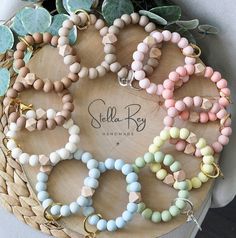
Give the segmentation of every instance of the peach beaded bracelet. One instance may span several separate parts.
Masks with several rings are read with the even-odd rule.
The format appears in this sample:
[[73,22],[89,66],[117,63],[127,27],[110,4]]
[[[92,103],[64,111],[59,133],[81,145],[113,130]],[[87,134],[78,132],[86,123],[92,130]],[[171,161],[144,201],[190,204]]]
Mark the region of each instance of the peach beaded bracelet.
[[95,78],[104,76],[109,69],[109,65],[107,64],[105,59],[110,57],[109,56],[105,51],[105,56],[104,60],[100,65],[95,68],[94,67],[88,68],[82,65],[73,58],[75,57],[72,57],[69,51],[69,54],[67,49],[70,49],[68,34],[69,36],[69,31],[76,25],[79,30],[83,30],[87,29],[90,25],[94,25],[97,30],[100,31],[100,35],[102,36],[107,33],[107,27],[105,26],[105,22],[101,19],[97,19],[97,17],[93,14],[89,14],[83,10],[79,10],[80,14],[72,14],[69,19],[65,20],[61,29],[59,29],[59,34],[60,36],[58,41],[59,47],[59,52],[64,58],[64,63],[69,65],[70,71],[71,73],[76,74],[81,78],[85,78],[87,77],[91,79],[95,79]]
[[[60,80],[52,82],[48,80],[49,81],[44,81],[36,76],[36,74],[30,72],[30,70],[25,64],[24,59],[23,61],[25,51],[29,48],[32,50],[34,44],[40,45],[41,44],[49,44],[54,47],[57,47],[58,43],[58,36],[53,36],[49,33],[45,32],[47,33],[40,34],[42,33],[34,33],[32,36],[28,35],[24,38],[21,38],[21,41],[17,44],[16,49],[17,49],[14,54],[14,64],[15,68],[19,70],[19,76],[23,77],[28,84],[32,84],[32,82],[37,81],[37,84],[43,85],[46,91],[51,90],[52,86],[56,92],[59,92],[66,88],[70,87],[72,83],[78,80],[78,76],[76,74],[70,73],[69,73],[67,77],[64,77]],[[79,59],[78,58],[75,53],[77,53],[71,49],[70,52],[73,56],[72,56],[75,61]]]
[[[116,43],[120,31],[126,26],[131,24],[135,25],[138,24],[143,27],[145,31],[149,33],[156,29],[155,24],[149,21],[149,18],[145,16],[141,16],[137,13],[133,13],[129,15],[125,14],[120,17],[114,21],[113,25],[108,28],[108,32],[103,38],[104,50],[107,54],[106,62],[110,65],[110,70],[113,72],[118,74],[119,83],[123,86],[127,86],[133,79],[133,71],[128,69],[128,66],[122,66],[117,60],[115,43]],[[147,64],[143,67],[145,72],[149,75],[153,72],[154,68],[158,66],[158,62],[153,54],[151,54],[147,61]],[[155,53],[158,54],[158,59],[160,58],[161,52],[159,48],[161,45],[154,42],[147,36],[144,41],[149,45],[151,49],[155,48]],[[133,58],[136,59],[138,55],[134,54]]]
[[[39,84],[37,80],[31,85],[24,86],[26,85],[21,82],[15,82],[12,88],[8,90],[3,102],[4,106],[8,110],[9,118],[8,117],[9,122],[14,122],[18,125],[16,126],[21,129],[25,127],[30,131],[36,130],[43,130],[47,128],[53,130],[57,125],[59,126],[64,125],[65,121],[71,118],[71,114],[74,109],[73,98],[69,91],[66,89],[59,93],[57,93],[62,99],[63,106],[62,107],[62,111],[57,113],[54,109],[49,109],[46,111],[40,108],[34,111],[32,105],[26,106],[22,104],[20,99],[18,98],[20,93],[29,88],[33,88],[38,91],[42,91],[47,92],[43,87],[42,80]],[[22,113],[26,112],[26,114]]]
[[[176,32],[171,33],[170,31],[166,30],[162,32],[155,31],[151,32],[149,37],[149,41],[158,44],[169,41],[176,44],[182,51],[183,55],[185,55],[185,63],[191,65],[196,63],[196,58],[199,57],[201,52],[199,48],[190,44],[187,39],[183,37],[181,38],[180,34]],[[164,88],[163,84],[159,84],[151,83],[150,81],[146,76],[143,65],[143,61],[145,54],[147,54],[150,48],[150,44],[144,41],[138,45],[137,50],[134,54],[134,61],[132,64],[132,69],[135,73],[135,79],[139,81],[139,86],[144,89],[146,89],[147,93],[152,94],[162,95]],[[160,54],[156,48],[152,48],[150,52],[150,57],[158,58]],[[195,47],[199,51],[198,55],[194,55]]]

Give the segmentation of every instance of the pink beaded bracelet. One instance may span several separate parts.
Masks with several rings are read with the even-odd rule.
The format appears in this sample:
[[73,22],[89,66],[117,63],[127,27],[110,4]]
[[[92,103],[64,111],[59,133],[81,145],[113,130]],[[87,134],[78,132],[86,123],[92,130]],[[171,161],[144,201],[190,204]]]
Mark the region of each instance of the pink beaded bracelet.
[[94,25],[97,30],[99,31],[101,36],[107,35],[108,27],[105,26],[105,22],[101,19],[99,19],[93,14],[89,14],[82,10],[78,10],[79,14],[72,14],[69,19],[68,19],[63,22],[63,26],[59,30],[59,35],[60,37],[58,41],[59,49],[59,54],[64,57],[64,63],[68,65],[71,73],[76,74],[81,78],[87,78],[94,79],[98,77],[102,77],[106,74],[109,69],[109,65],[106,62],[108,57],[109,59],[109,54],[105,52],[104,60],[100,65],[95,68],[94,67],[88,68],[82,65],[74,59],[73,55],[71,55],[70,50],[66,50],[71,48],[69,44],[69,40],[68,36],[71,29],[76,25],[79,30],[83,30],[87,29],[90,25]]
[[[144,89],[146,89],[147,93],[161,95],[165,87],[161,84],[157,84],[149,82],[151,81],[146,77],[146,74],[143,67],[143,61],[144,57],[148,52],[150,49],[150,45],[149,45],[144,41],[138,45],[137,50],[134,54],[134,61],[132,64],[132,69],[135,73],[135,79],[139,81],[139,86]],[[192,65],[196,63],[196,57],[200,56],[198,55],[194,55],[194,49],[192,45],[190,45],[187,39],[180,36],[180,34],[176,32],[171,33],[170,31],[166,30],[162,32],[154,31],[149,35],[150,39],[157,44],[170,41],[173,43],[177,44],[178,46],[182,51],[185,56],[185,63],[188,64]],[[154,59],[159,57],[159,55],[155,47],[150,52],[150,57],[154,57]]]
[[[22,40],[17,44],[16,49],[17,49],[14,54],[14,67],[19,70],[19,75],[24,79],[22,80],[28,84],[32,84],[36,81],[38,81],[38,84],[42,84],[46,91],[48,91],[52,89],[52,88],[57,92],[63,91],[64,88],[67,88],[71,86],[71,84],[79,79],[77,75],[72,73],[69,73],[67,77],[63,77],[61,80],[53,81],[55,82],[49,81],[50,80],[45,81],[41,79],[35,74],[30,72],[30,70],[25,64],[24,59],[23,61],[25,51],[29,48],[31,48],[31,51],[34,44],[40,45],[38,44],[50,44],[54,47],[57,47],[58,43],[58,36],[53,36],[49,33],[45,32],[47,33],[40,34],[42,33],[34,33],[33,36],[28,35],[25,37],[20,39]],[[70,51],[73,56],[74,60],[79,60],[77,56],[74,54],[77,52],[70,50],[72,51]]]
[[[115,73],[117,73],[119,82],[122,86],[126,86],[132,83],[133,77],[133,71],[127,66],[122,66],[117,60],[115,43],[117,42],[120,31],[126,26],[139,24],[145,31],[149,33],[155,30],[156,28],[155,24],[149,21],[149,18],[145,16],[141,16],[137,13],[133,13],[129,15],[125,14],[120,17],[114,21],[113,25],[108,28],[108,32],[103,38],[104,52],[108,54],[106,58],[107,65],[110,65],[110,70]],[[146,63],[143,68],[143,69],[148,76],[153,73],[154,68],[158,66],[158,60],[162,54],[160,49],[161,45],[154,42],[152,38],[146,37],[144,41],[151,49],[155,48],[152,53],[148,58]],[[138,53],[133,55],[134,61],[138,57]]]

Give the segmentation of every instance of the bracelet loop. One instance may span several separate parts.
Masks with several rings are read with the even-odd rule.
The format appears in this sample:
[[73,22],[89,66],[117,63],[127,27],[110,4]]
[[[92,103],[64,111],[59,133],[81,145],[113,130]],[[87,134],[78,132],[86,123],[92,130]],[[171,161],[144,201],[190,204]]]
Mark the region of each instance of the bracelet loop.
[[[96,214],[90,214],[92,215],[88,215],[83,221],[83,225],[84,231],[88,234],[84,237],[87,238],[95,238],[98,231],[99,230],[94,231],[90,231],[87,227],[87,222],[89,218],[93,215],[96,215]],[[101,218],[103,217],[99,214],[97,214],[97,215],[100,219]]]
[[61,214],[57,216],[53,216],[49,211],[52,207],[52,206],[57,205],[61,206],[63,204],[59,203],[53,203],[51,204],[44,209],[43,215],[46,220],[51,221],[58,221],[62,216]]
[[215,179],[213,178],[219,178],[217,177],[222,176],[223,178],[223,173],[222,173],[218,164],[214,163],[212,163],[212,167],[213,165],[215,169],[215,174],[213,175],[207,173],[203,171],[203,162],[201,162],[200,168],[203,174],[204,173],[207,177],[211,178]]
[[[195,44],[191,43],[190,42],[190,47],[191,45],[194,50],[194,53],[189,55],[190,54],[187,54],[182,51],[184,56],[186,56],[192,58],[199,58],[201,55],[201,51],[200,47]],[[198,53],[195,53],[196,52]]]
[[76,14],[81,13],[85,14],[85,15],[87,19],[87,20],[84,26],[81,26],[77,25],[77,28],[80,30],[86,30],[91,24],[91,20],[89,15],[86,11],[82,9],[78,9],[75,13]]

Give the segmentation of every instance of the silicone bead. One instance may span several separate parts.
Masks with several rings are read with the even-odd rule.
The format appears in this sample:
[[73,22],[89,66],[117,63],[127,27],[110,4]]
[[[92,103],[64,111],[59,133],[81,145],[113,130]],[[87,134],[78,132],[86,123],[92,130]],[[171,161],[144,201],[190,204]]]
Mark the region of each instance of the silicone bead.
[[38,182],[36,185],[36,187],[35,187],[37,192],[44,191],[47,189],[47,184],[42,182]]
[[182,182],[178,182],[178,188],[181,190],[187,190],[188,186],[187,182],[185,181],[180,181]]
[[138,205],[135,203],[128,203],[127,207],[127,211],[128,211],[132,213],[136,213],[138,209]]
[[141,191],[141,187],[140,183],[136,182],[132,182],[134,183],[129,184],[129,188],[131,192],[140,192]]
[[116,221],[116,226],[121,229],[122,228],[124,228],[126,224],[125,220],[121,217],[116,218],[116,219],[115,223]]
[[109,220],[107,223],[107,230],[113,232],[117,230],[116,222],[113,220]]
[[169,210],[169,211],[172,217],[173,216],[174,217],[180,214],[180,209],[176,206],[174,205],[170,207]]
[[70,209],[68,205],[63,205],[60,210],[61,215],[65,217],[69,216],[71,213]]
[[61,206],[59,205],[55,205],[51,207],[50,212],[53,216],[58,216],[60,213]]
[[155,145],[155,146],[159,147],[163,145],[164,143],[164,141],[158,136],[154,138],[153,142]]
[[206,140],[202,138],[201,137],[196,145],[197,148],[200,149],[201,149],[207,146]]
[[97,225],[97,224],[99,220],[99,216],[97,215],[93,215],[89,217],[89,223],[92,225]]
[[184,208],[186,205],[186,203],[182,200],[181,199],[177,199],[177,202],[176,200],[175,204],[180,210],[184,209]]
[[49,194],[45,191],[40,191],[37,196],[38,200],[41,202],[49,198]]
[[70,203],[69,207],[72,214],[75,214],[79,212],[80,210],[80,206],[75,202],[71,202],[73,203]]
[[172,164],[173,164],[174,160],[173,156],[169,154],[166,154],[164,158],[163,163],[164,165],[169,166]]
[[98,179],[100,176],[100,171],[98,169],[94,168],[89,171],[89,176],[95,179]]
[[209,156],[203,156],[203,163],[208,164],[212,164],[214,161],[214,157],[211,155],[207,155]]
[[74,158],[77,160],[81,160],[83,153],[83,151],[79,149],[74,153]]
[[152,172],[156,173],[157,172],[161,169],[161,164],[159,163],[154,163],[156,164],[151,164],[150,168]]
[[122,172],[124,175],[128,175],[129,173],[133,172],[133,170],[132,165],[126,164],[122,167]]
[[166,177],[167,173],[168,172],[164,169],[159,170],[156,174],[156,177],[161,180],[162,180]]
[[167,222],[171,220],[172,218],[172,217],[169,211],[166,210],[161,213],[161,217],[164,222]]
[[174,137],[174,139],[179,137],[180,133],[180,130],[178,128],[174,127],[173,126],[170,130],[170,134],[173,139]]
[[119,160],[116,160],[114,165],[115,169],[119,171],[120,170],[121,170],[125,163],[123,160],[117,159]]
[[191,180],[192,186],[194,188],[200,188],[202,184],[201,180],[197,177],[193,177]]
[[111,170],[112,169],[114,168],[115,161],[112,159],[108,158],[107,160],[106,158],[105,164],[106,168]]
[[209,179],[203,172],[200,172],[198,175],[198,177],[202,183],[206,183]]
[[207,174],[212,174],[214,170],[214,167],[212,165],[208,164],[203,164],[202,169],[203,172]]
[[146,207],[146,205],[142,202],[138,204],[138,211],[137,209],[138,213],[142,213],[143,211]]
[[89,160],[93,159],[93,157],[90,153],[86,152],[84,154],[83,152],[81,159],[83,163],[87,163]]
[[170,166],[170,170],[173,172],[176,172],[180,170],[181,169],[181,165],[180,162],[176,161]]
[[152,210],[148,208],[147,208],[142,212],[142,216],[146,219],[148,220],[151,219],[152,215]]
[[48,180],[48,175],[42,172],[40,172],[39,174],[38,172],[37,179],[39,182],[47,182]]
[[178,197],[181,198],[186,198],[186,200],[189,196],[189,192],[185,190],[180,190],[178,193]]
[[145,165],[146,164],[144,158],[140,157],[138,157],[135,161],[135,165],[140,168],[143,168]]
[[44,208],[45,209],[49,207],[49,206],[53,204],[53,200],[49,198],[45,200],[42,202],[43,209]]
[[102,174],[104,171],[105,173],[106,169],[105,164],[103,162],[99,162],[98,168]]
[[90,159],[87,163],[87,168],[90,170],[98,167],[98,161],[97,161],[94,159]]
[[126,177],[126,182],[130,184],[131,183],[138,181],[138,175],[137,174],[132,172],[133,173],[129,173]]
[[161,220],[161,213],[156,211],[152,213],[151,221],[155,223],[159,223]]
[[89,201],[88,200],[88,199],[82,196],[79,196],[77,200],[78,205],[82,207],[83,207],[87,206]]
[[151,153],[146,153],[145,152],[144,159],[146,163],[150,163],[154,162],[154,155]]
[[84,184],[86,186],[88,186],[94,189],[98,188],[99,185],[98,180],[91,177],[87,177],[86,179],[85,177]]
[[180,139],[186,140],[188,137],[190,133],[188,129],[184,128],[181,128],[180,131]]
[[165,141],[169,139],[170,139],[170,134],[169,130],[162,130],[160,134],[160,138]]
[[92,215],[90,214],[94,214],[95,211],[93,207],[89,206],[91,207],[83,207],[83,215],[86,217]]
[[164,153],[163,153],[159,151],[154,154],[155,160],[157,163],[161,163],[164,159]]
[[126,212],[125,210],[122,214],[122,218],[125,219],[123,220],[127,222],[132,220],[133,214],[132,216],[132,212],[131,214],[130,212],[126,210]]
[[106,220],[102,219],[100,219],[97,224],[97,228],[99,231],[103,231],[106,230],[107,226],[107,224]]

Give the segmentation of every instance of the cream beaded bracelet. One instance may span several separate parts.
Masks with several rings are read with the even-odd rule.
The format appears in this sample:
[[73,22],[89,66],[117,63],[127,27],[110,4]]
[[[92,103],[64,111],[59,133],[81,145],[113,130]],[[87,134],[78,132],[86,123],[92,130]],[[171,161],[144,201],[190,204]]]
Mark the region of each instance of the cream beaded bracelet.
[[104,76],[109,69],[109,65],[106,63],[105,59],[108,57],[106,51],[105,54],[104,60],[100,65],[95,68],[94,67],[90,68],[85,67],[74,59],[73,55],[71,55],[71,47],[69,44],[69,40],[68,36],[71,29],[76,25],[79,30],[85,30],[91,25],[95,26],[95,28],[99,31],[101,36],[105,35],[107,32],[107,27],[105,26],[105,22],[101,19],[97,19],[94,14],[89,14],[82,10],[78,10],[79,14],[72,14],[69,19],[65,20],[62,27],[59,31],[60,36],[58,41],[59,47],[59,52],[64,58],[64,63],[68,65],[71,73],[76,74],[81,78],[87,77],[91,79]]
[[[134,78],[139,81],[139,86],[147,91],[147,93],[152,94],[162,95],[164,88],[162,84],[158,84],[152,83],[150,81],[146,76],[146,74],[143,67],[143,61],[144,57],[148,52],[150,48],[151,45],[149,44],[145,41],[138,46],[136,53],[135,51],[134,56],[135,61],[132,64],[132,69],[135,73]],[[194,48],[196,48],[196,46],[193,47],[188,41],[187,39],[180,36],[179,33],[175,32],[171,33],[170,31],[166,30],[162,32],[154,31],[152,32],[149,37],[149,41],[153,44],[159,44],[163,42],[167,42],[170,41],[173,43],[177,44],[178,46],[182,51],[185,56],[185,63],[188,64],[195,64],[196,62],[196,58],[200,56],[201,50],[197,47],[198,51],[199,49],[199,53],[198,55],[194,55]],[[159,52],[156,48],[152,48],[150,52],[150,56],[154,55],[155,59],[159,57]]]
[[7,109],[9,115],[8,122],[16,122],[18,128],[20,129],[25,128],[30,131],[36,130],[53,129],[57,126],[62,126],[65,122],[67,120],[71,118],[71,113],[73,112],[74,108],[73,102],[73,98],[69,91],[65,89],[61,92],[57,94],[61,97],[63,106],[62,107],[62,111],[57,113],[54,109],[49,109],[46,111],[41,108],[34,110],[32,105],[26,106],[28,105],[23,104],[19,98],[20,93],[30,88],[34,88],[36,91],[40,91],[44,90],[40,87],[36,87],[36,84],[25,86],[24,82],[15,82],[12,88],[8,90],[3,102],[4,105]]
[[[45,81],[42,79],[38,78],[36,74],[30,72],[30,70],[25,64],[24,59],[23,61],[25,51],[29,48],[33,51],[33,45],[36,44],[38,45],[43,44],[49,44],[54,47],[57,47],[58,43],[58,38],[57,36],[53,36],[49,33],[45,32],[47,33],[34,33],[32,36],[28,35],[23,38],[21,38],[21,41],[16,45],[16,49],[17,49],[14,54],[14,67],[19,70],[19,75],[23,78],[25,83],[30,85],[34,85],[37,88],[42,88],[46,91],[49,91],[53,89],[57,92],[61,92],[64,88],[69,88],[72,83],[78,80],[78,76],[76,74],[70,73],[69,73],[67,77],[63,77],[61,80],[53,81],[55,82],[49,81],[50,80]],[[76,55],[76,51],[73,51],[71,47],[70,50],[67,47],[67,52],[70,52],[71,56],[75,61],[79,60],[77,56]]]
[[[120,17],[114,21],[113,25],[108,28],[108,32],[103,38],[104,50],[107,54],[106,62],[110,65],[110,70],[115,73],[117,73],[119,82],[122,86],[132,86],[132,82],[134,77],[132,68],[128,66],[122,66],[117,60],[115,43],[117,42],[120,31],[126,26],[131,24],[135,25],[138,24],[143,27],[145,31],[149,33],[157,28],[156,27],[155,24],[149,21],[149,18],[145,16],[141,16],[137,13],[133,13],[129,15],[125,14]],[[148,75],[152,74],[153,70],[158,64],[158,60],[161,56],[161,50],[157,47],[161,44],[157,44],[150,39],[150,37],[146,37],[144,41],[154,51],[155,48],[155,54],[151,53],[147,60],[147,64],[144,66],[144,70]],[[133,56],[134,60],[140,55],[136,52]],[[140,43],[139,46],[140,48]]]
[[[170,206],[170,208],[161,212],[157,211],[153,211],[152,209],[148,208],[144,202],[138,203],[138,211],[145,219],[150,220],[154,223],[158,223],[162,221],[167,222],[173,218],[179,215],[186,206],[187,205],[185,201],[181,200],[182,198],[187,199],[189,198],[188,186],[188,182],[186,180],[185,176],[180,176],[185,172],[177,165],[179,164],[174,163],[174,158],[170,155],[157,156],[157,151],[155,154],[148,152],[142,157],[138,157],[135,161],[134,165],[136,168],[137,172],[148,164],[153,164],[154,162],[158,162],[158,164],[154,164],[156,170],[158,168],[162,177],[160,178],[165,182],[174,184],[175,178],[178,184],[176,189],[180,190],[178,193],[178,197],[173,205]],[[167,170],[161,169],[161,162],[165,166],[170,167],[170,169],[175,175],[167,174]],[[131,175],[135,177],[135,174]]]
[[[155,137],[152,144],[149,147],[149,152],[154,154],[155,159],[158,164],[152,166],[152,171],[155,172],[157,177],[167,184],[174,185],[178,189],[178,182],[175,182],[174,178],[179,176],[185,179],[185,174],[183,170],[181,170],[181,166],[180,162],[172,160],[171,159],[170,168],[172,172],[179,171],[178,173],[173,175],[166,178],[167,174],[168,174],[166,170],[161,168],[160,162],[162,162],[164,158],[164,154],[160,150],[163,145],[169,140],[174,139],[181,139],[179,146],[181,148],[180,151],[184,151],[186,154],[193,155],[197,149],[202,157],[202,162],[200,166],[200,171],[198,175],[187,180],[189,184],[189,191],[193,188],[200,188],[202,185],[202,183],[206,183],[210,178],[216,178],[220,176],[221,172],[219,167],[216,163],[213,155],[214,153],[213,149],[209,146],[207,144],[206,140],[202,138],[198,140],[195,134],[191,132],[185,128],[180,129],[176,127],[168,128],[161,131],[160,136]],[[188,142],[187,146],[183,141]]]
[[79,132],[80,134],[80,128],[76,125],[74,123],[72,119],[70,119],[62,126],[69,131],[69,139],[65,147],[56,150],[56,151],[52,152],[48,155],[44,155],[44,154],[37,155],[33,154],[31,155],[23,151],[17,143],[16,141],[17,137],[17,133],[21,130],[17,125],[16,123],[11,123],[9,127],[9,131],[6,134],[5,143],[7,148],[11,154],[12,157],[18,161],[19,161],[19,163],[23,165],[28,164],[32,166],[37,166],[38,164],[43,165],[54,165],[58,163],[59,161],[68,159],[70,158],[72,153],[73,153],[77,150],[78,144],[80,141]]

